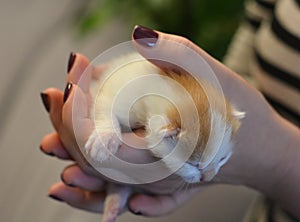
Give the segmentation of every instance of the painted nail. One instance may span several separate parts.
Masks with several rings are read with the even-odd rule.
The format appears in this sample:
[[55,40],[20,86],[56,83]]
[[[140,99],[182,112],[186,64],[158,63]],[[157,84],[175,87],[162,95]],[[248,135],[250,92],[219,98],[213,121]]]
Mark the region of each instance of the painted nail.
[[42,92],[41,94],[40,92],[40,94],[42,101],[43,104],[45,108],[48,113],[50,112],[50,107],[49,98],[48,94]]
[[69,95],[71,91],[73,84],[70,82],[68,82],[65,89],[64,94],[63,102],[65,103],[68,98]]
[[143,215],[139,210],[135,210],[131,209],[128,205],[128,209],[132,214],[137,215]]
[[64,202],[64,200],[52,194],[50,194],[47,196],[55,200],[62,202]]
[[156,46],[155,45],[158,39],[158,33],[148,28],[142,26],[136,25],[133,32],[133,37],[136,42],[143,46],[150,47]]
[[45,154],[51,156],[55,156],[54,153],[50,152],[49,153],[44,150],[43,149],[41,145],[40,146],[40,150]]
[[77,187],[71,183],[67,182],[66,181],[63,176],[63,173],[61,173],[60,177],[62,182],[66,185],[70,187]]
[[75,61],[76,57],[76,53],[71,52],[69,57],[67,69],[67,73],[69,73],[71,70]]

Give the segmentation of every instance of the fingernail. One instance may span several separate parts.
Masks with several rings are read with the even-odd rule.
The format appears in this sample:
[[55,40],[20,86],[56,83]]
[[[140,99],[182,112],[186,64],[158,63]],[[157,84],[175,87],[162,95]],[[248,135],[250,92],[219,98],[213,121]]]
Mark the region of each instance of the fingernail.
[[64,176],[63,178],[63,173],[61,173],[60,178],[61,176],[61,181],[66,185],[70,187],[77,187],[71,183],[65,181]]
[[67,73],[69,73],[72,68],[76,58],[76,53],[71,52],[69,57],[67,69]]
[[40,150],[45,154],[51,156],[55,156],[54,153],[50,152],[49,153],[42,149],[44,148],[41,146],[40,145]]
[[158,33],[148,28],[142,26],[136,25],[133,32],[133,37],[136,42],[143,46],[150,47],[156,46],[155,45],[158,39]]
[[41,92],[43,93],[40,93],[41,98],[44,106],[47,112],[49,113],[50,111],[50,107],[49,98],[48,94]]
[[71,91],[73,84],[70,82],[68,82],[65,89],[64,94],[63,102],[65,103],[68,98],[69,95]]
[[132,214],[139,215],[143,215],[139,210],[135,210],[131,209],[128,205],[128,209]]
[[64,202],[64,200],[52,194],[50,194],[47,196],[55,200],[62,202]]

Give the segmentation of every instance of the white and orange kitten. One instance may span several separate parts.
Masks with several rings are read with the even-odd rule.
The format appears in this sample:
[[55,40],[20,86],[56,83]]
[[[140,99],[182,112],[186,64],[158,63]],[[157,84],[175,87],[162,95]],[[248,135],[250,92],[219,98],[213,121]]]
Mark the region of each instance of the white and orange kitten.
[[[234,137],[240,125],[240,120],[245,114],[237,111],[224,97],[220,92],[209,86],[204,89],[201,84],[207,84],[204,81],[200,84],[193,76],[186,72],[175,68],[171,72],[159,69],[135,52],[114,60],[112,66],[92,79],[91,88],[94,103],[91,110],[91,117],[95,122],[95,129],[89,138],[85,146],[85,151],[94,161],[101,162],[107,160],[112,154],[116,153],[121,143],[120,139],[123,129],[131,129],[144,128],[146,132],[145,139],[149,145],[149,149],[155,157],[164,159],[166,155],[170,153],[179,140],[181,141],[179,149],[184,151],[190,147],[190,141],[197,137],[195,148],[189,157],[175,173],[188,183],[195,183],[203,181],[210,181],[218,172],[221,166],[225,164],[232,154],[233,143]],[[131,190],[127,187],[111,185],[108,194],[105,206],[103,220],[104,222],[113,221],[124,206]],[[216,146],[220,146],[207,167],[200,163],[200,159],[208,153],[203,150],[215,150]],[[165,161],[165,165],[172,170],[174,163],[180,162],[183,158],[179,155]],[[184,116],[190,116],[190,122],[185,126],[182,122]],[[210,106],[207,94],[214,100],[214,106]],[[138,94],[143,96],[133,102],[132,98],[138,98]],[[190,114],[196,107],[196,116]],[[189,95],[192,100],[193,104],[187,102]],[[225,109],[224,111],[218,103],[223,103]],[[180,86],[188,93],[182,93]],[[224,131],[220,130],[221,126],[225,126]],[[212,142],[208,144],[209,138]]]

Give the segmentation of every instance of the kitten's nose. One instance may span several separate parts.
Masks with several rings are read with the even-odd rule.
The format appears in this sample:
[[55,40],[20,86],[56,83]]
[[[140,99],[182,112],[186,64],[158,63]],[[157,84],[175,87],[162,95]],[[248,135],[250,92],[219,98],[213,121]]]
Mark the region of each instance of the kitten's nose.
[[201,173],[200,178],[200,182],[208,182],[212,180],[216,174],[214,170],[215,169],[212,169],[205,171]]

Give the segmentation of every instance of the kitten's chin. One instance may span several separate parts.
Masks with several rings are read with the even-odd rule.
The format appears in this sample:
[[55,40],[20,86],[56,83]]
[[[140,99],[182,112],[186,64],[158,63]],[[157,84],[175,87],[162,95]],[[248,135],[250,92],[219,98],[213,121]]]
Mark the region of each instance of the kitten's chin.
[[198,168],[187,163],[186,163],[175,173],[178,175],[186,182],[189,183],[196,183],[200,182],[201,176],[202,176],[201,173]]
[[217,168],[213,168],[209,170],[202,171],[195,167],[190,165],[191,164],[184,164],[184,165],[177,173],[185,182],[190,183],[209,182],[215,177],[218,172],[218,170]]
[[199,183],[201,178],[201,175],[197,176],[191,177],[183,177],[183,180],[188,183],[192,183],[190,184],[195,183]]

